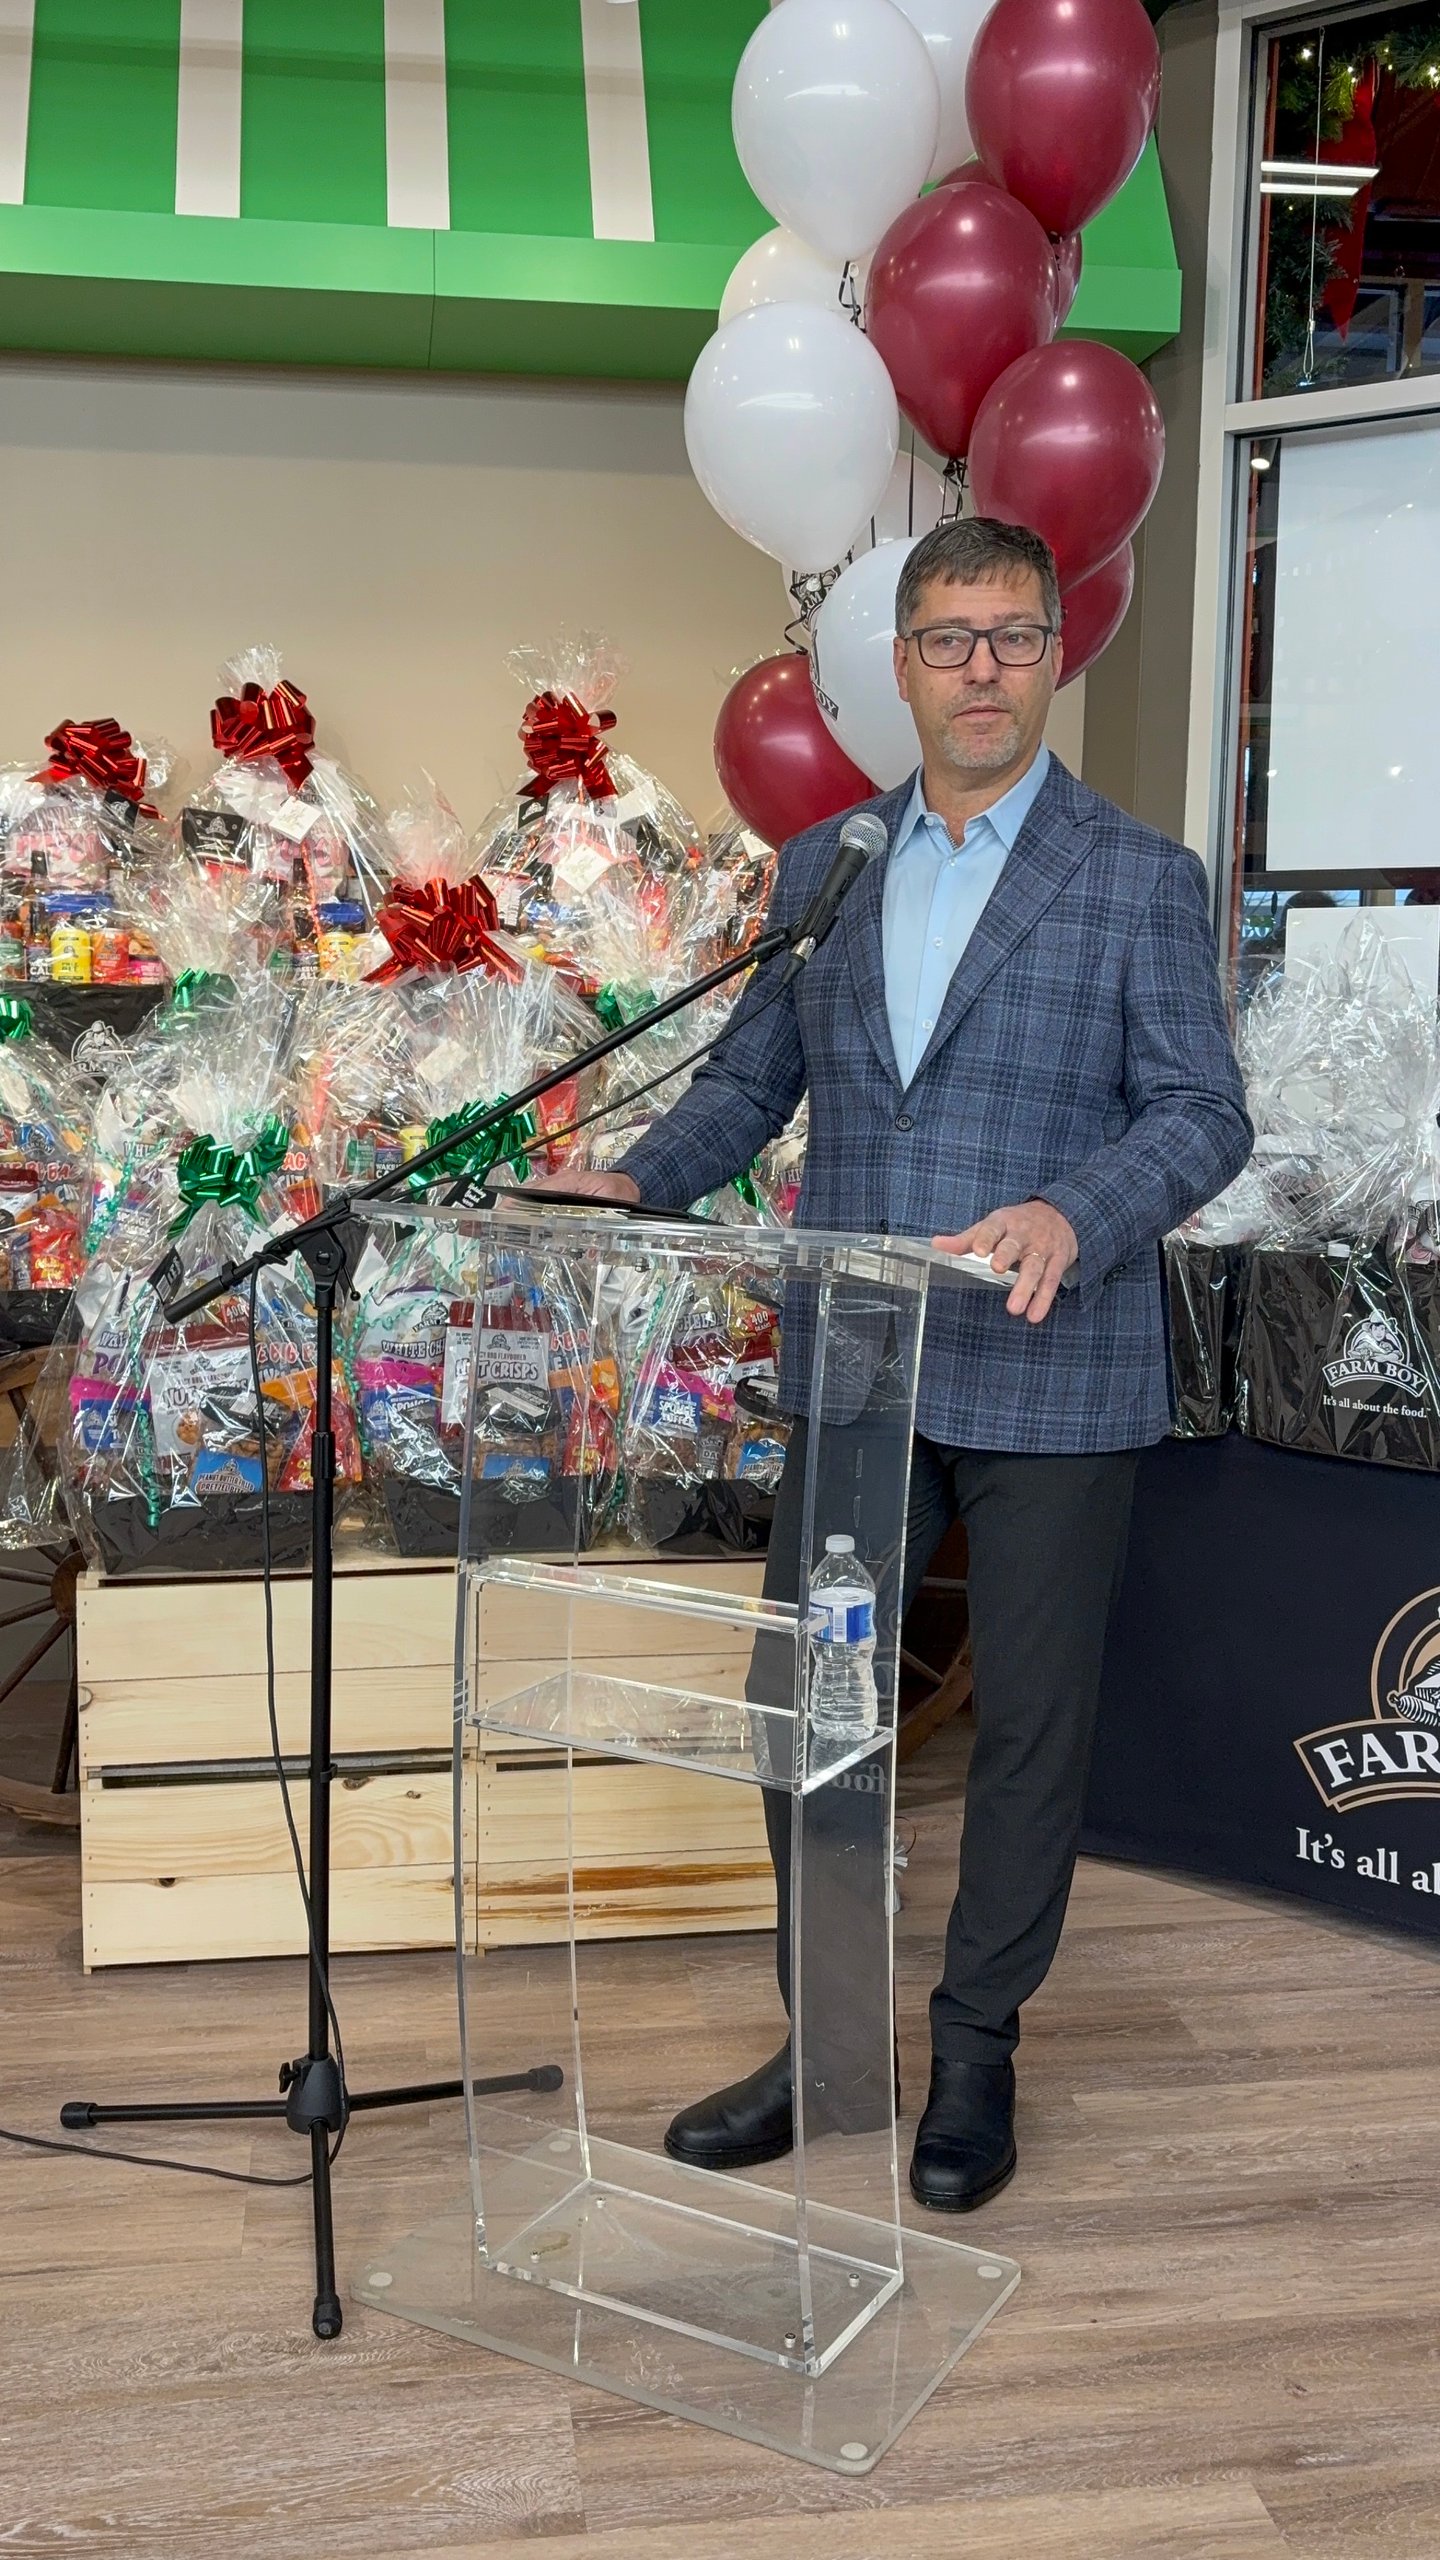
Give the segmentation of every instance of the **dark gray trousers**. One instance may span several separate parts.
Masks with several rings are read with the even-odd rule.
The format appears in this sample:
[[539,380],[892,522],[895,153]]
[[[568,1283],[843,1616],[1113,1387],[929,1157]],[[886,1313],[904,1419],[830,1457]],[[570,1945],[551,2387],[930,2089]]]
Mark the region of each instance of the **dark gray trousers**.
[[[943,1976],[929,2003],[933,2049],[944,2060],[994,2062],[1011,2054],[1019,2038],[1019,2008],[1044,1979],[1058,1944],[1073,1871],[1097,1706],[1107,1620],[1121,1574],[1138,1453],[1023,1455],[946,1448],[917,1435],[912,1449],[901,1616],[946,1531],[958,1516],[967,1526],[975,1723],[959,1858],[959,1887],[947,1927]],[[831,1531],[862,1529],[867,1513],[882,1524],[899,1516],[895,1453],[879,1459],[861,1431],[826,1433],[827,1474],[817,1488],[816,1553]],[[767,1596],[794,1601],[798,1589],[806,1433],[802,1420],[795,1424],[776,1503],[764,1584]],[[782,1996],[789,2008],[791,1802],[787,1793],[766,1787],[763,1798],[778,1890],[777,1968]],[[761,1639],[746,1692],[758,1703],[780,1703],[772,1683],[780,1654],[767,1664]],[[877,1672],[883,1690],[899,1629],[877,1625]],[[883,1825],[888,1811],[871,1769],[863,1778],[869,1819]]]

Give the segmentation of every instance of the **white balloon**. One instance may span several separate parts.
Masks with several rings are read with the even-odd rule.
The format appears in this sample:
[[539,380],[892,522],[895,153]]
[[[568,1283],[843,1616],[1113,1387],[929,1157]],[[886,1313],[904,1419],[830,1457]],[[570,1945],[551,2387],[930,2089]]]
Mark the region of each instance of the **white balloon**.
[[738,157],[752,189],[774,217],[826,259],[858,259],[872,251],[893,219],[917,195],[932,166],[939,128],[940,96],[929,48],[894,0],[781,0],[755,29],[739,63],[732,97],[732,125]]
[[[941,477],[922,456],[903,451],[897,454],[888,486],[874,512],[851,547],[856,555],[872,550],[878,542],[907,541],[933,529],[942,519],[945,492]],[[793,567],[784,567],[781,572],[788,592],[797,573]]]
[[965,111],[965,81],[974,40],[993,0],[894,0],[924,39],[936,74],[940,97],[939,133],[928,176],[942,178],[973,153],[974,146]]
[[805,570],[826,568],[844,556],[886,491],[898,445],[898,408],[887,370],[867,338],[851,322],[803,303],[769,304],[744,312],[718,331],[698,357],[685,398],[685,436],[691,464],[705,496],[727,522],[755,546]]
[[[842,260],[821,258],[793,232],[780,226],[762,235],[741,257],[727,282],[718,313],[721,327],[744,311],[774,302],[805,302],[845,317],[842,295],[847,264]],[[856,301],[863,301],[863,279],[854,278]]]
[[826,724],[847,754],[882,790],[894,787],[912,773],[922,758],[911,711],[898,692],[893,665],[896,589],[900,571],[915,542],[908,539],[883,543],[855,560],[842,574],[821,605],[812,632],[812,676],[817,702]]

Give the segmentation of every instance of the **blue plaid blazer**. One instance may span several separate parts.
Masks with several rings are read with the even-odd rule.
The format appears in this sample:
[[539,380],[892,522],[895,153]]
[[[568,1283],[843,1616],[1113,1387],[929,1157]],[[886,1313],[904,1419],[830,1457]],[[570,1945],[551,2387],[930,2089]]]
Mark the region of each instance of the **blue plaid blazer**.
[[[952,978],[931,1040],[909,1085],[902,1084],[889,1035],[881,938],[885,856],[874,859],[848,896],[832,932],[790,990],[762,1011],[783,959],[752,978],[724,1037],[684,1094],[623,1159],[649,1203],[683,1208],[747,1167],[809,1092],[810,1138],[798,1223],[821,1228],[925,1236],[959,1231],[996,1208],[1043,1196],[1067,1216],[1080,1246],[1072,1283],[1039,1326],[1008,1315],[1001,1291],[945,1289],[931,1295],[922,1352],[918,1428],[942,1445],[1033,1453],[1089,1452],[1140,1446],[1165,1435],[1171,1415],[1159,1238],[1233,1179],[1248,1157],[1253,1137],[1224,1013],[1203,869],[1192,855],[1084,787],[1053,757],[1048,775]],[[843,821],[839,816],[792,838],[780,855],[770,921],[793,923],[828,871]],[[894,846],[914,780],[870,802]]]

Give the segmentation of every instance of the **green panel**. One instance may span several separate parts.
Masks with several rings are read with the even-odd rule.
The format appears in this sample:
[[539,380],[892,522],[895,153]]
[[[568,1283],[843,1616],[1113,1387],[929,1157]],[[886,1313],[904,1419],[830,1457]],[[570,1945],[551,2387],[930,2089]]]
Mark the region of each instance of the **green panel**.
[[245,0],[244,29],[241,215],[263,219],[385,225],[387,212],[385,121],[384,0]]
[[736,253],[733,243],[723,247],[449,234],[436,234],[435,311],[430,360],[433,370],[534,373],[595,378],[683,380],[714,327],[718,301]]
[[462,231],[590,236],[592,225],[579,0],[445,0],[451,224]]
[[732,146],[730,104],[736,67],[753,29],[767,14],[768,0],[639,0],[656,239],[731,244],[735,256],[773,222],[748,187]]
[[1153,136],[1125,188],[1084,232],[1084,254],[1079,291],[1062,335],[1099,338],[1139,362],[1170,340],[1179,329],[1182,279],[1176,259],[1158,152]]
[[434,234],[424,232],[0,206],[0,345],[57,352],[422,369],[428,361],[434,273]]
[[180,0],[36,0],[27,151],[26,202],[40,206],[67,205],[174,212]]

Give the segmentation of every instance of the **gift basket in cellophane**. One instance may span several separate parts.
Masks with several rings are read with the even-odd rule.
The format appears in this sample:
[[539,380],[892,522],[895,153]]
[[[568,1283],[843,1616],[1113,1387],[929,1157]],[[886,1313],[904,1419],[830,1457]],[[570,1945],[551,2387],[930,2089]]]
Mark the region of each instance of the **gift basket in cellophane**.
[[93,1093],[62,1050],[36,1032],[29,1000],[11,991],[0,993],[0,1324],[10,1347],[34,1347],[52,1340],[67,1298],[81,1277],[87,1208]]
[[[177,1324],[166,1315],[162,1296],[250,1253],[293,1214],[285,1180],[292,1149],[294,995],[264,973],[237,977],[234,997],[184,1007],[146,1039],[106,1088],[105,1146],[115,1151],[97,1188],[90,1263],[72,1306],[70,1426],[63,1454],[67,1502],[86,1554],[110,1575],[145,1570],[255,1569],[263,1559],[262,1510],[268,1492],[271,1552],[279,1564],[308,1558],[316,1322],[308,1275],[298,1259],[261,1271],[253,1287],[237,1285]],[[359,1442],[348,1389],[338,1363],[333,1381],[339,1515],[360,1479]]]
[[[88,1205],[93,1089],[60,1050],[35,1032],[29,1001],[11,991],[0,993],[0,1350],[43,1350],[62,1330],[71,1295],[81,1276]],[[51,1354],[0,1464],[0,1548],[66,1547],[70,1542],[58,1496],[55,1439],[63,1420],[62,1364]]]
[[[311,1041],[318,1156],[327,1182],[349,1186],[385,1174],[432,1145],[446,1152],[408,1185],[417,1201],[443,1201],[448,1191],[526,1182],[533,1168],[556,1170],[569,1146],[561,1125],[575,1114],[579,1090],[569,1077],[538,1105],[507,1110],[508,1097],[585,1046],[591,1019],[562,978],[498,928],[494,904],[444,803],[419,801],[394,821],[401,869],[378,919],[391,956],[346,1007],[338,1039]],[[474,1242],[453,1225],[376,1219],[360,1275],[360,1293],[346,1332],[371,1498],[402,1554],[454,1553],[457,1544],[466,1389],[476,1340],[489,1359],[489,1336],[510,1324],[476,1315],[480,1267]],[[496,1125],[473,1139],[460,1134],[467,1119],[499,1109]],[[314,1016],[336,1009],[318,990]],[[532,1469],[526,1479],[534,1503],[539,1479]],[[552,1394],[548,1372],[537,1384]]]
[[633,1289],[622,1328],[621,1509],[626,1534],[634,1543],[666,1552],[745,1551],[766,1546],[790,1426],[776,1408],[780,1307],[767,1282],[718,1257],[710,1272],[696,1264],[672,1267]]
[[169,750],[143,749],[116,720],[108,717],[83,721],[63,720],[45,741],[46,760],[34,769],[22,766],[0,769],[0,982],[68,986],[156,983],[163,975],[162,963],[122,912],[128,884],[137,868],[159,855],[164,831],[153,798],[169,778]]
[[1242,1016],[1239,1045],[1257,1146],[1246,1171],[1182,1233],[1189,1253],[1225,1249],[1235,1258],[1235,1418],[1250,1436],[1314,1454],[1433,1468],[1440,1464],[1440,1227],[1437,1223],[1436,1112],[1440,1102],[1440,1042],[1434,993],[1420,990],[1393,951],[1361,916],[1318,965],[1292,961],[1258,990]]
[[211,709],[211,735],[222,761],[190,795],[178,818],[177,839],[181,855],[211,877],[229,874],[243,886],[249,914],[272,925],[277,963],[301,979],[359,980],[373,961],[372,921],[391,877],[392,852],[382,816],[361,780],[316,745],[316,720],[304,692],[283,675],[280,652],[264,644],[244,650],[222,671],[223,691]]

